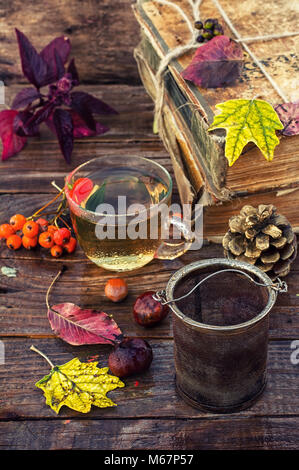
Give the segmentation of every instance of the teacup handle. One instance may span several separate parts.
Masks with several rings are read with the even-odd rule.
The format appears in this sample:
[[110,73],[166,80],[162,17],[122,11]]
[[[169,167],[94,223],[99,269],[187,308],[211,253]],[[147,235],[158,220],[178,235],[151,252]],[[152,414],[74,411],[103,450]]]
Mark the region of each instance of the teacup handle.
[[166,225],[169,226],[173,225],[183,236],[184,240],[169,239],[161,242],[162,243],[155,253],[155,258],[162,259],[172,260],[182,255],[189,249],[191,245],[194,240],[194,236],[189,227],[182,221],[180,217],[174,215],[169,217],[167,221],[166,220]]

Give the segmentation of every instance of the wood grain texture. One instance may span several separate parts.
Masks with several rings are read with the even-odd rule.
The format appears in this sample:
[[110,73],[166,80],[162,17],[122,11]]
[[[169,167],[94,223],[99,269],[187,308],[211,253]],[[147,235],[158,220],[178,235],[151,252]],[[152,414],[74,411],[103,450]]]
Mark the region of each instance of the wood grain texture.
[[28,36],[38,51],[55,37],[65,35],[71,40],[72,48],[72,54],[76,59],[80,77],[83,82],[111,83],[116,82],[135,84],[139,82],[138,72],[133,55],[133,48],[138,42],[139,30],[131,10],[131,0],[115,0],[112,5],[110,0],[74,0],[70,1],[50,0],[46,2],[30,0],[15,0],[8,2],[1,0],[0,5],[1,12],[0,21],[1,36],[0,49],[0,79],[6,83],[24,81],[21,72],[17,43],[14,28],[18,28]]
[[154,455],[154,450],[241,450],[296,450],[298,442],[298,422],[296,418],[253,417],[245,420],[237,417],[233,419],[227,418],[199,420],[169,420],[161,419],[127,420],[123,419],[115,420],[64,420],[48,421],[38,420],[19,422],[14,421],[2,422],[0,426],[0,449],[23,450],[55,450],[64,449],[93,450],[98,449],[111,450],[132,450],[143,449],[150,450]]
[[[20,257],[16,259],[11,257],[11,252],[3,248],[8,258],[1,258],[0,266],[16,267],[17,271],[17,278],[9,278],[0,275],[0,330],[2,335],[9,337],[26,335],[32,337],[54,337],[46,316],[45,296],[47,288],[63,263],[68,269],[55,285],[50,298],[52,305],[68,301],[84,307],[97,309],[112,314],[124,333],[129,336],[138,336],[160,338],[172,338],[171,320],[169,316],[161,325],[146,330],[134,323],[132,314],[134,301],[140,294],[147,290],[160,290],[164,288],[173,273],[185,265],[195,260],[203,260],[207,258],[223,256],[221,247],[216,245],[205,246],[200,252],[189,252],[179,259],[171,261],[156,260],[135,272],[122,274],[122,277],[128,282],[129,294],[125,301],[115,305],[104,296],[104,286],[111,277],[111,273],[98,267],[85,258],[81,251],[77,252],[76,257],[67,256],[58,261],[53,259],[44,250],[33,252],[19,251]],[[280,294],[270,316],[270,337],[292,339],[299,337],[299,299],[297,295],[299,282],[299,267],[297,263],[287,278],[289,290],[288,294]]]
[[[44,418],[57,420],[57,416],[45,403],[45,399],[41,390],[35,387],[34,383],[49,372],[49,366],[44,359],[29,349],[32,343],[46,354],[55,365],[63,364],[75,357],[79,357],[81,361],[91,360],[93,356],[98,356],[99,366],[107,366],[107,357],[112,347],[100,345],[73,347],[58,339],[41,339],[35,340],[20,338],[9,339],[3,338],[6,355],[6,367],[0,366],[0,376],[3,389],[0,398],[0,420]],[[109,418],[117,419],[121,418],[134,419],[160,418],[175,419],[187,418],[191,419],[220,417],[224,415],[203,412],[189,406],[177,395],[175,387],[173,355],[173,345],[171,340],[160,340],[151,338],[149,341],[153,349],[154,358],[150,369],[142,375],[133,376],[124,380],[126,387],[108,394],[119,406],[102,410],[94,406],[88,415],[84,415],[64,407],[60,411],[58,419],[68,418],[73,419],[94,419],[105,420]],[[290,341],[271,341],[269,347],[268,372],[268,381],[266,390],[260,399],[250,408],[232,416],[241,418],[257,416],[282,416],[286,417],[298,415],[299,397],[297,391],[299,368],[290,362],[290,355],[292,351]]]

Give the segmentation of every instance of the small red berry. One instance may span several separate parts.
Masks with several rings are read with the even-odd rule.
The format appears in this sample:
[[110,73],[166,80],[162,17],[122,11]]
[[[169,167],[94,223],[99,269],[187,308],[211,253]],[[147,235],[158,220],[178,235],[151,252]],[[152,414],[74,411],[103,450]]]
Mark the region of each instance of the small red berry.
[[114,302],[119,302],[123,300],[127,296],[128,292],[128,287],[126,281],[120,278],[113,278],[109,280],[108,281],[105,286],[105,293],[106,297],[107,297]]
[[15,232],[22,229],[27,220],[25,216],[21,214],[16,214],[10,218],[10,223],[13,227],[15,231]]
[[49,249],[53,247],[54,243],[53,234],[47,231],[48,232],[42,232],[39,237],[39,244],[43,247]]
[[31,249],[36,247],[38,241],[38,237],[31,238],[24,235],[22,238],[22,243],[25,249],[26,248],[27,250],[31,250]]
[[67,243],[63,245],[63,248],[70,254],[74,252],[75,251],[77,242],[75,238],[73,237],[71,237]]
[[14,234],[15,232],[14,228],[9,224],[5,223],[5,224],[0,225],[0,239],[6,239],[10,236]]
[[40,231],[43,232],[47,231],[48,229],[49,222],[45,219],[43,218],[39,218],[36,222],[39,226],[40,227]]
[[61,246],[65,244],[69,241],[71,234],[71,232],[66,228],[59,228],[54,234],[54,243]]
[[55,246],[52,246],[51,250],[51,254],[52,256],[57,258],[61,256],[63,252],[63,248],[62,247],[58,245],[53,245]]
[[21,247],[22,243],[22,240],[20,236],[15,234],[12,235],[11,235],[7,238],[7,242],[6,243],[8,248],[9,248],[12,250],[17,250]]
[[32,221],[28,221],[24,224],[23,229],[23,234],[28,237],[31,238],[33,238],[37,236],[39,232],[39,226],[36,222]]

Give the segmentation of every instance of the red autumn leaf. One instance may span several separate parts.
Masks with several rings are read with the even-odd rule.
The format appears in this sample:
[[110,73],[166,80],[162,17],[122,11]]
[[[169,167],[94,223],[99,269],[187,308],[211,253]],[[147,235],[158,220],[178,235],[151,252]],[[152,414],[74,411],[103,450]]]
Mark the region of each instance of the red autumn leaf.
[[233,84],[241,74],[243,67],[243,52],[240,45],[225,35],[221,35],[215,37],[203,45],[198,48],[190,64],[182,73],[183,78],[190,81],[199,86],[206,88],[224,87]]
[[5,160],[19,152],[23,148],[27,141],[26,137],[22,137],[17,135],[13,130],[14,120],[18,113],[18,111],[14,110],[4,110],[0,112],[0,135],[2,142],[3,146],[2,155],[2,160]]
[[122,338],[122,333],[115,321],[110,316],[103,312],[90,309],[83,309],[72,303],[66,303],[55,305],[48,310],[48,317],[52,330],[62,339],[72,345],[97,344],[114,344],[120,342]]
[[281,131],[282,134],[290,136],[299,134],[299,102],[295,103],[284,103],[279,105],[275,107],[275,111],[277,112],[278,116],[284,127]]

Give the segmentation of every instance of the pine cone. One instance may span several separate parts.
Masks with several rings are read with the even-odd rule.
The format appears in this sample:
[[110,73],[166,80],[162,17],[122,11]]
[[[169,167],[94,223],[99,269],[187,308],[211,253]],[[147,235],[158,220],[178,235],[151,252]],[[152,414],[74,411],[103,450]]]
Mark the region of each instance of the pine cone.
[[242,208],[239,215],[231,217],[229,221],[229,230],[225,235],[222,242],[224,249],[225,256],[253,264],[269,275],[273,280],[279,277],[285,276],[289,273],[291,264],[296,257],[297,251],[297,242],[296,237],[289,222],[284,216],[277,214],[275,206],[260,204],[257,209],[247,204]]

